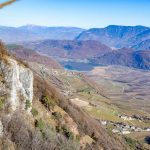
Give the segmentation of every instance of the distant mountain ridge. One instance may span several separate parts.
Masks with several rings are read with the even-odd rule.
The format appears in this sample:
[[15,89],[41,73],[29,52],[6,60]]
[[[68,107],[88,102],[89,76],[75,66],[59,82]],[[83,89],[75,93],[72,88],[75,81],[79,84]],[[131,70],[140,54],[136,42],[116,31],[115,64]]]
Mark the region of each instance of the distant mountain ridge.
[[81,28],[73,27],[49,27],[45,26],[29,25],[24,25],[26,26],[16,27],[10,27],[0,26],[0,39],[7,43],[14,43],[30,41],[45,40],[70,40],[85,41],[87,40],[98,41],[110,47],[119,48],[128,47],[126,48],[131,48],[131,47],[136,50],[148,50],[150,49],[149,45],[150,45],[149,41],[150,39],[150,29],[149,27],[141,26],[126,26],[114,25],[110,25],[104,28],[93,28],[86,30]]
[[117,51],[112,51],[107,53],[102,56],[96,57],[89,59],[90,63],[94,65],[118,65],[130,67],[135,68],[147,70],[150,70],[150,51],[142,50],[144,51],[135,51],[132,49],[122,48],[124,49],[115,50]]
[[[95,40],[99,41],[104,44],[111,47],[121,48],[124,47],[132,47],[139,44],[144,41],[150,39],[150,29],[149,27],[139,26],[124,26],[110,25],[110,26],[103,28],[94,28],[84,31],[75,38],[77,40]],[[146,47],[145,47],[146,49],[148,48]]]
[[[33,50],[45,55],[51,56],[65,62],[71,61],[75,62],[80,61],[77,63],[89,63],[90,61],[90,66],[94,64],[99,65],[119,65],[137,68],[142,69],[150,70],[150,28],[143,26],[125,26],[111,25],[107,27],[103,28],[94,28],[87,30],[79,28],[69,27],[50,27],[31,25],[16,27],[8,27],[0,26],[0,38],[7,43],[16,43],[25,47]],[[82,64],[78,64],[79,67]]]
[[[124,47],[135,47],[140,44],[140,43],[150,39],[150,29],[149,27],[141,26],[127,26],[111,25],[104,28],[92,28],[88,30],[82,29],[83,28],[71,27],[49,27],[45,26],[29,25],[24,25],[26,26],[16,27],[12,27],[0,26],[0,39],[1,39],[5,42],[9,43],[13,43],[25,41],[32,41],[49,39],[56,40],[82,40],[94,40],[99,41],[104,44],[111,47],[121,48]],[[147,49],[150,47],[143,47]]]
[[42,64],[51,68],[56,69],[60,69],[62,68],[60,64],[50,57],[45,56],[41,55],[34,51],[30,49],[28,49],[22,46],[13,44],[9,44],[11,45],[7,45],[7,47],[10,53],[14,55],[16,55],[14,56],[24,61],[29,62],[35,62],[41,64]]
[[22,45],[28,48],[30,48],[38,52],[54,57],[70,59],[85,59],[90,58],[95,56],[99,56],[104,54],[112,50],[111,49],[111,48],[97,41],[84,41],[66,40],[41,40],[43,41],[27,42],[23,42]]
[[15,27],[10,27],[0,26],[0,39],[7,43],[14,43],[24,41],[32,41],[48,39],[53,39],[62,40],[66,39],[67,40],[71,40],[73,39],[83,31],[84,31],[84,29],[73,27],[49,27],[43,26],[29,25],[25,25],[27,26]]
[[79,69],[84,67],[87,68],[92,68],[92,66],[103,65],[118,65],[147,70],[150,70],[150,51],[148,50],[136,51],[132,48],[125,48],[114,50],[103,44],[97,41],[82,41],[62,40],[44,40],[42,41],[30,42],[26,42],[22,43],[23,46],[27,48],[33,49],[35,51],[45,55],[50,56],[57,59],[63,66],[69,66],[69,68],[74,68],[74,67]]

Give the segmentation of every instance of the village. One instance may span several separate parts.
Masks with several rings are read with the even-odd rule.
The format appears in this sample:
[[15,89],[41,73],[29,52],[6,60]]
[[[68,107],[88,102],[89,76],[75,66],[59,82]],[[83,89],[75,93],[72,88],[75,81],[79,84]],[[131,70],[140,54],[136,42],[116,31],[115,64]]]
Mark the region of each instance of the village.
[[[122,122],[118,122],[108,121],[101,120],[103,121],[100,121],[101,124],[107,128],[108,128],[108,126],[112,125],[113,127],[112,131],[113,133],[122,134],[129,134],[135,132],[141,132],[145,131],[146,132],[150,132],[150,127],[146,128],[143,128],[137,127],[133,125],[129,125]],[[129,116],[123,115],[119,115],[117,116],[125,121],[138,120],[140,122],[144,120],[148,120],[148,122],[150,118],[146,117],[142,117],[138,116],[138,117],[135,115],[131,117]]]

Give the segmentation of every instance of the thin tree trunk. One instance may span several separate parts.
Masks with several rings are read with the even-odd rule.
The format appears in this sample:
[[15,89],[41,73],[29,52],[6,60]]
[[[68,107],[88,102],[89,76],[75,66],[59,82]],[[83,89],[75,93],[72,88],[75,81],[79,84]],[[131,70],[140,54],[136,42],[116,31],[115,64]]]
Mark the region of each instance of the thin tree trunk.
[[6,2],[0,4],[0,9],[15,2],[18,0],[10,0]]

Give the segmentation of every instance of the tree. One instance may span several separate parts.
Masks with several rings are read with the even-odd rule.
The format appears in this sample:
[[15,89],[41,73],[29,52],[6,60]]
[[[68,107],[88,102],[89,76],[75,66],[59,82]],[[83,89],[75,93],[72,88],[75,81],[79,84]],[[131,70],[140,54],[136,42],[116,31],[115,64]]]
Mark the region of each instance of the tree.
[[19,0],[10,0],[5,2],[0,4],[0,9],[15,2]]

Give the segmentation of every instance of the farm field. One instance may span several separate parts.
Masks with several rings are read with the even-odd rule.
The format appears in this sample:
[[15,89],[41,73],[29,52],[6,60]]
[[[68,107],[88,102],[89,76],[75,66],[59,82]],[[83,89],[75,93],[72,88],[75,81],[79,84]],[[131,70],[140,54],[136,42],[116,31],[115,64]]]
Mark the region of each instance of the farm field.
[[[129,137],[136,138],[133,136],[135,134],[137,138],[141,142],[146,144],[144,135],[149,133],[144,129],[150,128],[150,121],[146,120],[131,119],[124,119],[119,116],[125,116],[129,117],[134,115],[138,115],[141,117],[147,116],[149,118],[150,105],[149,102],[149,88],[144,88],[149,86],[150,80],[148,77],[150,73],[145,71],[144,73],[139,70],[133,70],[125,67],[120,69],[119,67],[115,70],[113,70],[113,67],[102,67],[96,68],[90,72],[86,72],[85,74],[79,72],[69,71],[61,69],[49,69],[42,65],[38,65],[40,66],[36,68],[36,64],[32,63],[31,66],[34,71],[41,74],[47,81],[52,83],[72,104],[76,105],[82,109],[86,112],[92,117],[101,122],[108,122],[103,126],[111,132],[116,129],[116,126],[119,125],[119,129],[121,134],[123,134],[124,127],[130,126],[130,128],[126,129],[130,131]],[[129,130],[134,127],[135,131]],[[141,93],[146,93],[143,95],[139,94]],[[130,74],[131,79],[127,74]],[[145,85],[143,84],[146,80]],[[134,132],[137,130],[138,132]]]
[[126,67],[113,66],[110,66],[106,67],[97,67],[94,69],[89,73],[88,72],[88,77],[90,78],[100,85],[103,90],[109,99],[111,99],[112,103],[123,109],[124,113],[126,113],[130,115],[136,112],[137,113],[141,115],[145,115],[149,116],[150,114],[150,80],[149,75],[150,77],[150,71],[146,71],[133,69]]

